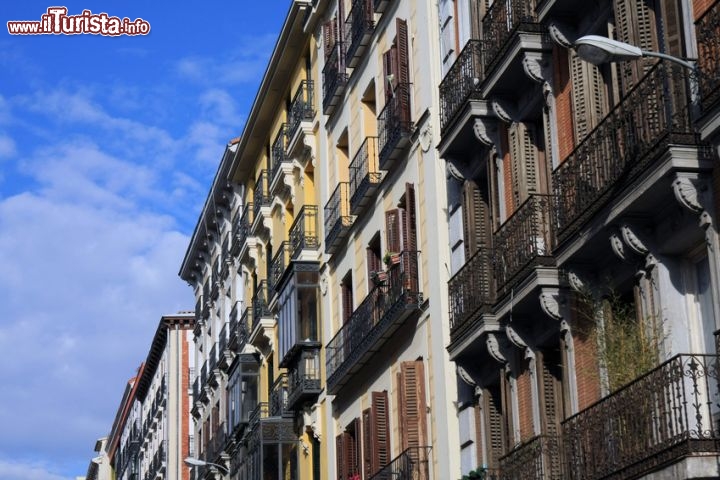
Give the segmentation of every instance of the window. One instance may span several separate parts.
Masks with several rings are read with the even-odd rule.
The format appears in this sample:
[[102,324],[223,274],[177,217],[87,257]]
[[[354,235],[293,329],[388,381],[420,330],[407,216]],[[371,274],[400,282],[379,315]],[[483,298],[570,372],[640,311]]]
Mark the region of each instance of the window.
[[387,391],[371,392],[371,407],[364,410],[362,415],[363,431],[363,454],[364,458],[363,467],[365,478],[369,478],[390,462],[391,448],[390,449],[389,409],[388,396]]

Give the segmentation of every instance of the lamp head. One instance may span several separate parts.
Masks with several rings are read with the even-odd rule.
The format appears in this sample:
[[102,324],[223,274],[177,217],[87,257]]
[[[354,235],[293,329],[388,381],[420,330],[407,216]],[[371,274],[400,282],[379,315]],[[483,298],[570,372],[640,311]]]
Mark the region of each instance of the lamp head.
[[643,56],[643,52],[639,47],[597,35],[588,35],[580,38],[573,44],[579,57],[584,60],[595,65],[599,65],[603,63],[623,61],[639,58]]

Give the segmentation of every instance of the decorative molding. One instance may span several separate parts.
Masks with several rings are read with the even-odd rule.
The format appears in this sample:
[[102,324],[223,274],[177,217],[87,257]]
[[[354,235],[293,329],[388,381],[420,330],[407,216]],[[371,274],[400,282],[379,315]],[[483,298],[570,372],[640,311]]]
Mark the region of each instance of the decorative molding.
[[329,282],[328,275],[327,271],[325,271],[321,274],[320,281],[320,285],[321,295],[326,296],[328,292],[328,284]]
[[626,245],[634,252],[639,255],[643,256],[648,255],[649,251],[647,247],[639,238],[632,229],[629,224],[623,223],[620,227],[620,232],[623,239]]
[[506,337],[507,336],[511,343],[524,352],[524,358],[531,360],[535,358],[535,355],[533,351],[512,326],[508,325],[505,328]]
[[513,109],[508,107],[507,103],[506,103],[496,99],[491,101],[491,106],[493,110],[499,119],[506,123],[512,123],[515,117]]
[[568,271],[567,276],[570,286],[575,292],[582,293],[584,292],[587,286],[586,282],[582,280],[576,272],[572,271]]
[[465,182],[465,178],[460,171],[451,161],[447,161],[446,163],[446,167],[448,172],[452,177],[461,182]]
[[577,33],[572,28],[565,24],[555,21],[551,21],[548,26],[548,32],[552,40],[557,44],[568,49],[573,47],[574,41],[577,37]]
[[427,153],[430,149],[432,144],[433,138],[432,126],[430,122],[425,122],[421,129],[419,133],[419,142],[422,152]]
[[560,292],[551,292],[544,289],[540,291],[539,297],[540,305],[543,312],[552,319],[558,321],[562,321],[563,317],[560,311]]
[[550,78],[546,68],[548,63],[543,57],[542,53],[538,52],[525,52],[522,60],[522,64],[524,72],[530,79],[539,84],[546,84]]
[[462,366],[458,365],[456,365],[456,370],[458,375],[461,379],[464,382],[469,386],[477,388],[477,384]]
[[703,192],[707,189],[706,185],[697,186],[690,177],[682,176],[678,173],[672,184],[673,192],[678,202],[685,208],[691,212],[700,215],[704,210],[702,203]]
[[473,126],[473,131],[477,139],[483,144],[489,147],[493,147],[496,142],[494,139],[497,129],[493,121],[485,117],[479,117],[475,119]]
[[620,236],[616,233],[610,233],[609,239],[612,250],[618,258],[624,261],[627,261],[627,258],[623,242]]
[[507,360],[501,352],[499,343],[497,338],[493,333],[489,333],[486,340],[486,345],[489,353],[493,359],[504,365],[508,363]]

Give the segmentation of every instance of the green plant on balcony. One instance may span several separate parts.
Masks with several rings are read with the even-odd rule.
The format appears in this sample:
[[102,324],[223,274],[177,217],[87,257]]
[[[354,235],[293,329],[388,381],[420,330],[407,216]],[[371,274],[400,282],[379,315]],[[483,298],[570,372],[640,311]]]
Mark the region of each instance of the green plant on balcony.
[[388,251],[389,252],[386,252],[383,258],[383,262],[384,262],[386,266],[390,267],[390,266],[399,264],[401,260],[400,254],[396,252],[392,252]]
[[459,480],[484,480],[487,475],[487,467],[479,467],[474,470],[472,470],[466,474],[462,476]]
[[370,273],[370,276],[373,282],[377,285],[383,284],[386,281],[388,277],[388,273],[385,271],[379,270],[381,271],[374,271]]

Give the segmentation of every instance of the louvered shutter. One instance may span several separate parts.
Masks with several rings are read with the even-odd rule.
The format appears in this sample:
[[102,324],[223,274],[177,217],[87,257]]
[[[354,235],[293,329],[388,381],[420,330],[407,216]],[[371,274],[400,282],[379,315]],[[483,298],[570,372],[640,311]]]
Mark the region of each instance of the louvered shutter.
[[534,130],[523,123],[513,123],[510,127],[508,131],[511,162],[511,180],[513,203],[517,209],[527,198],[530,193],[536,193],[538,190],[538,153],[535,145]]
[[570,51],[570,66],[572,77],[571,81],[573,106],[573,124],[576,144],[581,142],[587,135],[604,117],[608,109],[607,104],[606,88],[599,68],[591,63],[581,60],[575,52]]
[[[542,408],[544,428],[544,433],[550,437],[550,441],[557,439],[560,432],[560,423],[564,418],[564,411],[562,381],[563,376],[561,362],[560,350],[547,350],[542,352],[538,360],[541,371],[541,396],[543,404]],[[556,457],[552,456],[547,459],[552,474],[559,474],[560,469],[560,465]]]
[[368,275],[368,289],[372,290],[375,285],[370,275],[374,272],[378,272],[382,270],[382,263],[376,252],[371,248],[366,248],[366,256]]
[[398,253],[402,251],[400,228],[401,230],[400,213],[398,209],[393,209],[385,212],[387,251]]
[[346,480],[347,476],[345,465],[346,465],[345,458],[345,443],[344,439],[346,434],[344,432],[337,436],[336,437],[336,464],[337,476],[338,480]]
[[347,475],[351,478],[356,475],[360,475],[360,466],[361,468],[360,455],[362,442],[361,441],[361,431],[360,418],[355,418],[351,424],[351,433],[346,431],[346,453]]
[[502,400],[498,386],[492,386],[485,390],[483,409],[484,411],[487,451],[489,459],[489,464],[491,468],[498,468],[499,460],[505,453],[504,446]]
[[414,186],[410,183],[406,183],[405,200],[405,208],[402,212],[402,220],[403,224],[402,233],[402,249],[405,252],[402,259],[405,282],[404,288],[412,292],[418,292],[418,278],[417,245],[416,211],[415,194]]
[[375,470],[373,473],[389,464],[391,459],[390,429],[389,426],[389,403],[387,390],[380,392],[372,392],[371,396],[374,426],[373,428],[375,445],[374,450],[374,459]]
[[412,361],[402,362],[401,367],[401,381],[400,385],[402,405],[401,404],[402,412],[401,419],[404,424],[402,440],[403,451],[408,448],[426,446],[426,413],[427,409],[425,393],[424,370],[424,365],[422,360]]
[[[655,21],[655,15],[647,0],[615,0],[614,8],[615,18],[615,35],[617,40],[635,45],[646,51],[658,51]],[[657,60],[645,58],[630,62],[621,62],[617,64],[619,69],[622,83],[623,92],[628,92]]]
[[507,372],[503,371],[501,373],[501,378],[500,391],[502,403],[501,408],[502,433],[503,445],[505,451],[510,451],[514,446],[515,443],[514,436],[515,438],[512,414],[512,394],[510,386],[510,381],[507,376]]
[[363,472],[366,479],[374,473],[376,468],[374,446],[374,439],[376,435],[374,431],[375,422],[374,421],[372,408],[366,408],[362,413],[363,441]]
[[396,100],[398,103],[398,116],[401,122],[410,122],[410,97],[409,92],[410,76],[407,23],[405,20],[397,18],[396,21],[396,36],[397,71],[396,76],[398,81],[402,86],[397,93]]
[[343,282],[341,285],[342,305],[343,325],[348,322],[353,312],[353,293],[352,288],[351,281],[347,282]]
[[481,248],[489,245],[490,237],[490,211],[488,203],[484,197],[482,191],[474,182],[467,180],[463,183],[462,192],[462,205],[465,258],[468,259],[477,251]]
[[327,61],[332,52],[336,45],[337,35],[337,22],[336,18],[334,18],[323,25],[323,41],[325,60]]

